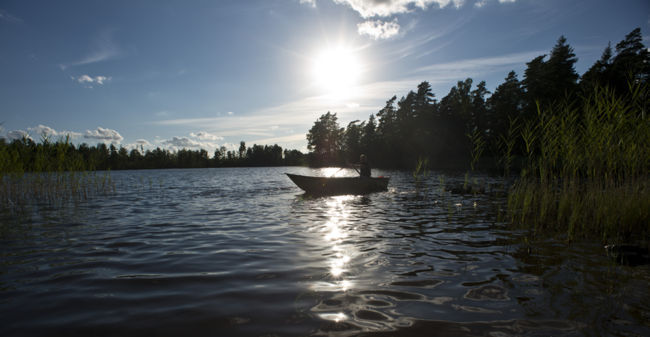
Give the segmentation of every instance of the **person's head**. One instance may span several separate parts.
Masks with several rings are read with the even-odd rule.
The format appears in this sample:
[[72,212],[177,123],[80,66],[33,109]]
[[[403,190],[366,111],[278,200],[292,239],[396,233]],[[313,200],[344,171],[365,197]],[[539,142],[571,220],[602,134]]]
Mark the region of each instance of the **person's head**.
[[366,156],[364,155],[366,154],[361,154],[360,157],[360,162],[365,163],[367,160]]

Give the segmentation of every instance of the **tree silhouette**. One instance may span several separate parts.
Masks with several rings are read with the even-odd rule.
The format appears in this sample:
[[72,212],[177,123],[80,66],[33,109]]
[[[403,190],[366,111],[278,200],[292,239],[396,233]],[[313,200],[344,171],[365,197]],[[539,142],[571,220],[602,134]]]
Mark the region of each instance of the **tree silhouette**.
[[308,149],[314,151],[315,158],[313,160],[312,164],[319,166],[324,165],[332,165],[338,162],[339,153],[341,149],[343,133],[343,129],[339,127],[336,114],[328,112],[317,120],[307,134]]

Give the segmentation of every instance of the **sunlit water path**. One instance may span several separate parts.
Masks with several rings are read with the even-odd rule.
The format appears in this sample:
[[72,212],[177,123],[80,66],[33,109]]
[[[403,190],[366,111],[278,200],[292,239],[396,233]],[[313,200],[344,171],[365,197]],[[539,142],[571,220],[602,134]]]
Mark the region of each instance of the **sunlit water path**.
[[227,169],[128,171],[110,173],[116,186],[115,194],[60,206],[37,205],[20,214],[3,214],[0,241],[0,336],[57,335],[111,336],[118,335],[258,336],[355,335],[462,335],[497,336],[650,335],[650,267],[618,266],[608,259],[599,243],[567,243],[551,239],[528,246],[523,233],[510,230],[497,220],[505,205],[500,181],[480,175],[476,178],[489,186],[484,194],[470,195],[451,193],[452,186],[462,185],[464,177],[434,172],[418,187],[410,172],[374,171],[375,175],[391,175],[389,191],[363,196],[306,197],[283,173],[325,175],[333,171],[302,168]]

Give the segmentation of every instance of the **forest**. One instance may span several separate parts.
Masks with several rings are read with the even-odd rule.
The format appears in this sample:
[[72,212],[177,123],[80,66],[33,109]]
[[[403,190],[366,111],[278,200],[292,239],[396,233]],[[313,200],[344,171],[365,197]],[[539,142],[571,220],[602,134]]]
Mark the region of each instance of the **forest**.
[[216,149],[211,159],[205,149],[191,150],[183,149],[173,152],[165,149],[157,148],[153,150],[135,149],[128,150],[124,147],[100,143],[95,146],[90,146],[84,143],[76,146],[67,139],[59,140],[53,142],[44,137],[38,144],[28,137],[7,143],[4,139],[0,139],[0,172],[19,174],[26,172],[51,172],[140,169],[193,168],[247,166],[294,166],[303,164],[304,156],[299,150],[284,150],[278,145],[254,145],[248,148],[242,140],[238,151],[228,150],[223,146]]
[[[513,70],[506,76],[504,81],[490,94],[483,80],[477,84],[470,78],[460,81],[439,101],[426,80],[398,100],[396,95],[387,100],[384,107],[365,121],[354,121],[343,127],[339,127],[337,113],[327,112],[317,120],[307,134],[310,164],[314,166],[335,166],[357,161],[361,153],[366,154],[375,167],[412,168],[421,160],[427,160],[430,168],[500,170],[509,171],[515,167],[521,169],[530,154],[535,154],[540,150],[531,148],[543,125],[553,115],[557,122],[570,109],[583,109],[594,97],[601,99],[610,94],[612,99],[620,99],[639,108],[629,113],[639,113],[640,122],[647,124],[645,116],[648,106],[648,80],[650,73],[650,54],[642,42],[641,30],[637,27],[613,48],[609,44],[604,50],[600,59],[581,76],[575,71],[576,55],[564,36],[560,37],[548,55],[541,55],[528,62],[521,81]],[[577,124],[586,122],[584,112],[575,116]],[[638,148],[648,153],[647,137],[644,148]]]

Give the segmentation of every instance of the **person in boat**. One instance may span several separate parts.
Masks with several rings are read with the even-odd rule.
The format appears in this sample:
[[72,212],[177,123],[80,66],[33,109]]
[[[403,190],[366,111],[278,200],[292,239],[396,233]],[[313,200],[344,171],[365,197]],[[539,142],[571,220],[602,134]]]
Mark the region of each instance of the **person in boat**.
[[360,157],[359,169],[359,173],[361,177],[370,177],[371,175],[371,169],[366,156],[364,155],[366,154],[361,154]]

